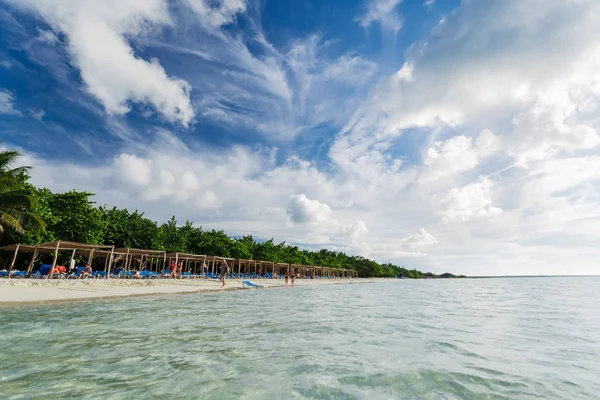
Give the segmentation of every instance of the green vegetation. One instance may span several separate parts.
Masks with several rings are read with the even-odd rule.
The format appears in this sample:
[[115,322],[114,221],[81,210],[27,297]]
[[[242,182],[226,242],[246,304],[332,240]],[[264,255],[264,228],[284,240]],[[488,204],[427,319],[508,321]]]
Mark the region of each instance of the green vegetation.
[[[136,248],[151,249],[249,259],[349,269],[357,271],[360,277],[386,277],[403,276],[407,278],[436,277],[431,273],[423,273],[415,269],[410,270],[391,264],[381,264],[361,256],[350,256],[344,253],[326,250],[312,251],[281,243],[276,244],[273,240],[257,241],[250,235],[239,238],[230,237],[222,231],[208,230],[193,226],[191,221],[179,226],[174,217],[161,225],[145,217],[143,213],[114,208],[98,207],[89,199],[94,195],[86,192],[71,191],[63,193],[54,193],[45,188],[37,188],[28,183],[27,168],[7,169],[19,154],[15,152],[4,152],[0,158],[0,222],[5,229],[0,235],[0,245],[6,245],[15,243],[34,244],[58,240]],[[22,224],[28,229],[23,230]]]
[[6,230],[10,230],[20,233],[24,232],[23,225],[28,226],[43,227],[44,223],[34,211],[36,207],[35,197],[31,196],[24,186],[27,176],[26,172],[29,167],[23,167],[11,168],[20,154],[15,151],[2,151],[0,154],[0,234]]

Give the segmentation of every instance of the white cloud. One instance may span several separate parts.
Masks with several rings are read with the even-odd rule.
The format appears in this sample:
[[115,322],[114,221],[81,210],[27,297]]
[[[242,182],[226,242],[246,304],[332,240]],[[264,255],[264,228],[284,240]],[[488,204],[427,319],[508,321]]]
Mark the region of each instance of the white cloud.
[[435,3],[436,0],[425,0],[423,3],[423,4],[427,9],[431,9]]
[[478,158],[477,153],[473,146],[473,139],[465,136],[460,135],[451,138],[444,142],[436,142],[433,147],[428,148],[424,162],[426,166],[440,174],[444,174],[469,170],[475,167],[478,163]]
[[295,195],[290,196],[290,207],[286,210],[287,214],[292,222],[302,224],[321,224],[331,222],[331,210],[329,206],[316,200],[309,199],[303,194]]
[[438,241],[435,236],[428,232],[423,228],[419,228],[417,233],[409,235],[403,238],[401,242],[409,246],[429,246],[434,245],[438,243]]
[[340,57],[332,63],[328,65],[324,68],[323,75],[329,79],[336,80],[350,84],[363,84],[369,81],[377,69],[377,65],[371,61],[365,60],[359,56],[345,55]]
[[28,111],[31,117],[39,121],[42,121],[45,115],[45,111],[42,109],[37,109],[35,110],[33,109]]
[[[161,27],[171,23],[166,0],[149,0],[145,1],[127,0],[104,2],[89,0],[72,0],[57,2],[50,0],[27,0],[14,3],[19,7],[24,7],[35,11],[58,31],[64,33],[67,37],[68,49],[73,61],[79,68],[87,90],[103,104],[107,112],[113,114],[127,114],[130,110],[130,102],[149,103],[166,119],[173,122],[179,122],[185,126],[189,125],[194,117],[194,113],[190,100],[190,85],[184,80],[168,76],[164,69],[156,59],[147,61],[137,56],[126,38],[134,37],[154,32]],[[56,37],[51,33],[41,31],[41,37],[45,40],[54,43]]]
[[[406,62],[400,73],[384,80],[365,103],[358,117],[373,130],[388,135],[396,135],[405,129],[413,127],[433,127],[442,124],[453,127],[469,125],[482,130],[493,124],[507,128],[506,122],[524,111],[532,109],[540,101],[539,97],[550,101],[564,113],[579,97],[589,108],[595,104],[594,95],[598,89],[598,71],[597,42],[589,39],[597,33],[599,4],[592,1],[578,1],[574,7],[569,0],[560,0],[542,7],[516,1],[500,5],[496,3],[465,2],[434,29],[429,37],[411,47],[406,54]],[[559,40],[548,41],[549,19],[555,20],[554,32],[561,32]]]
[[442,213],[446,221],[460,220],[464,221],[478,217],[492,217],[497,216],[503,212],[499,207],[494,206],[491,196],[492,183],[490,179],[485,178],[478,181],[460,188],[452,188],[442,200]]
[[384,28],[396,32],[402,28],[403,23],[402,18],[396,9],[403,0],[368,0],[366,5],[367,9],[363,15],[358,18],[358,21],[363,28],[368,28],[372,23],[377,22]]
[[424,169],[422,179],[426,181],[454,174],[472,170],[483,160],[488,156],[494,153],[499,148],[498,138],[490,131],[485,129],[476,139],[474,144],[473,138],[462,135],[454,136],[443,142],[439,141],[434,143],[433,147],[429,147],[426,152],[424,159],[424,164],[427,168]]
[[14,106],[15,96],[10,92],[4,89],[0,89],[0,114],[17,115],[22,114]]
[[46,30],[38,28],[37,27],[38,33],[38,35],[36,39],[37,40],[44,43],[52,45],[59,43],[59,40],[55,33],[50,30]]
[[217,3],[206,0],[186,0],[190,7],[200,16],[202,21],[213,28],[218,28],[234,21],[236,14],[245,12],[247,6],[245,0],[227,0]]
[[310,199],[303,194],[295,194],[290,196],[290,205],[285,212],[292,223],[308,226],[308,233],[319,238],[317,241],[324,241],[335,240],[340,237],[346,240],[352,245],[367,251],[368,247],[362,240],[363,236],[368,230],[364,221],[358,220],[352,223],[348,224],[341,222],[334,218],[332,210],[328,205],[317,200]]
[[1,60],[3,61],[0,61],[0,66],[6,69],[10,69],[13,65],[10,61],[5,60]]

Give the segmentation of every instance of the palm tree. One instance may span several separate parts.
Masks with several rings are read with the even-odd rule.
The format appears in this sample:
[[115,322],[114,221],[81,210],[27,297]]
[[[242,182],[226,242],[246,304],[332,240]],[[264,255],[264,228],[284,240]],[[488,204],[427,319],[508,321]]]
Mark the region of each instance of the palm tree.
[[11,229],[20,233],[24,232],[23,226],[31,225],[34,226],[44,227],[45,225],[41,218],[32,211],[36,205],[36,200],[22,187],[23,176],[30,167],[26,166],[11,168],[15,161],[21,154],[16,151],[0,151],[0,234],[6,229]]
[[0,151],[0,177],[4,177],[15,180],[19,178],[28,171],[32,167],[28,166],[23,166],[14,168],[10,168],[21,155],[18,151],[7,151]]

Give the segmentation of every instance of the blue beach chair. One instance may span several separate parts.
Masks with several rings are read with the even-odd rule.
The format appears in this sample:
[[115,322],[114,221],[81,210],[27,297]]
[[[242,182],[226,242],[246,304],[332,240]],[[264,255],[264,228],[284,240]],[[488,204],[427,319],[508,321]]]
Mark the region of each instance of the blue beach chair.
[[243,288],[249,287],[247,288],[262,288],[265,286],[259,285],[253,284],[253,283],[247,280],[243,281],[242,280]]
[[18,271],[13,271],[11,276],[18,278],[25,278],[27,276],[27,272],[26,271],[16,270]]

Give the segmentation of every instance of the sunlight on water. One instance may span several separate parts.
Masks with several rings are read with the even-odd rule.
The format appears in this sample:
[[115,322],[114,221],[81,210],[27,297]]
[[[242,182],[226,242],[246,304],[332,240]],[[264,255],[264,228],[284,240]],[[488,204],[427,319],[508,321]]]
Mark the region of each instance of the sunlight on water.
[[530,278],[506,279],[410,281],[309,288],[279,289],[140,298],[42,306],[0,307],[0,398],[17,399],[109,398],[316,399],[600,399],[600,340],[600,278]]

